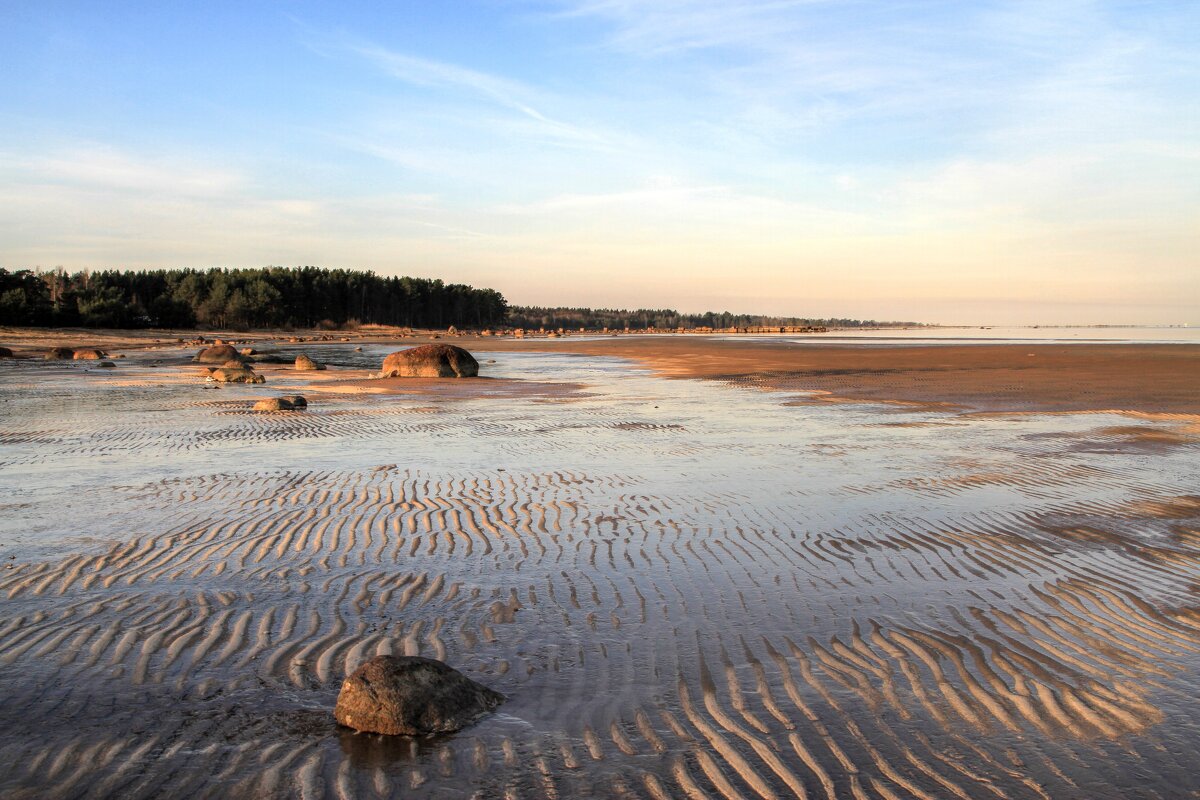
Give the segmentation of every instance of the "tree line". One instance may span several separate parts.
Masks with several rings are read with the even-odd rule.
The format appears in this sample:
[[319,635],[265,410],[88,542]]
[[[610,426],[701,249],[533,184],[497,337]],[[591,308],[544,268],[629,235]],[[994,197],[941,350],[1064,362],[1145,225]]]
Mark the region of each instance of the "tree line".
[[269,267],[252,269],[103,270],[78,272],[0,269],[0,324],[31,326],[133,328],[137,327],[249,329],[253,328],[341,326],[358,323],[428,328],[498,326],[505,322],[508,304],[500,292],[432,279],[380,276],[368,271],[338,269]]
[[604,309],[526,306],[512,306],[508,313],[508,324],[514,327],[555,329],[559,328],[597,330],[607,328],[611,330],[634,329],[686,329],[709,328],[714,329],[772,327],[840,327],[912,326],[918,324],[911,322],[885,322],[839,318],[806,318],[712,312],[684,314],[672,309]]
[[525,306],[510,306],[500,292],[432,279],[380,276],[370,271],[337,269],[268,267],[251,269],[104,270],[69,273],[64,270],[0,270],[0,324],[19,326],[134,328],[138,327],[227,329],[340,327],[357,324],[378,324],[420,328],[479,328],[496,327],[599,330],[729,328],[788,326],[860,327],[916,324],[833,318],[818,319],[710,312],[687,315],[671,309],[606,309]]

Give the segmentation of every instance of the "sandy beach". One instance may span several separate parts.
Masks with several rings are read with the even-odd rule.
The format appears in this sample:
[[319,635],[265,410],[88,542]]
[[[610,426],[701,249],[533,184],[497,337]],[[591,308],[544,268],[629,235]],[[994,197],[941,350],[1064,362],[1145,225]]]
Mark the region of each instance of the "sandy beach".
[[[172,797],[1113,798],[1198,796],[1200,685],[1200,346],[1144,344],[834,344],[696,336],[532,338],[454,337],[480,359],[481,379],[371,379],[385,354],[429,339],[390,340],[369,330],[319,343],[230,334],[285,362],[258,365],[266,384],[213,386],[191,359],[198,349],[157,333],[0,331],[0,343],[27,357],[59,343],[123,354],[112,369],[28,357],[0,361],[0,757],[2,797]],[[352,733],[332,720],[340,678],[376,652],[438,657],[508,697],[497,713],[458,734],[417,740]],[[253,413],[254,399],[302,392],[307,412]],[[296,372],[286,361],[302,351],[330,365],[325,372]]]

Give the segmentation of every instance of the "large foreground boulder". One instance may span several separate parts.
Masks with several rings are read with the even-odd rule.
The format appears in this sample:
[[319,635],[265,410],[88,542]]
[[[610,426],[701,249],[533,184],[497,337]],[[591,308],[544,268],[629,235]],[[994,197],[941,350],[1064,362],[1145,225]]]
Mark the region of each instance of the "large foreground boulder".
[[326,370],[325,365],[315,361],[305,354],[301,354],[296,357],[294,364],[294,368],[298,371],[311,371]]
[[361,665],[344,680],[335,709],[335,717],[340,724],[357,730],[392,735],[418,735],[455,732],[471,724],[504,702],[504,696],[474,681],[440,661],[414,656],[383,656],[374,657]]
[[44,356],[46,360],[65,360],[73,359],[74,355],[74,350],[66,347],[54,347],[47,351]]
[[229,345],[221,344],[205,348],[198,353],[195,360],[201,363],[223,364],[229,361],[241,361],[242,357],[238,350]]
[[381,377],[476,377],[478,373],[478,362],[467,350],[456,346],[440,344],[430,344],[416,347],[390,354],[384,359]]

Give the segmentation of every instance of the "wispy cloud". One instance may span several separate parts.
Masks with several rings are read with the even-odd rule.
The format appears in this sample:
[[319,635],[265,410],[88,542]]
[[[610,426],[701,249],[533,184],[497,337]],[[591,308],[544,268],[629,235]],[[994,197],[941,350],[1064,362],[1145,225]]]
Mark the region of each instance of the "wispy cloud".
[[513,134],[565,147],[611,150],[629,145],[631,136],[594,126],[572,123],[543,111],[544,104],[554,102],[547,92],[518,81],[456,64],[430,59],[384,47],[379,44],[347,35],[321,36],[308,29],[304,40],[314,51],[324,54],[342,53],[354,56],[386,75],[414,87],[441,91],[445,97],[478,102],[515,113],[517,117],[511,119],[476,117],[476,122],[486,121]]
[[149,156],[137,157],[111,147],[92,143],[74,143],[55,150],[32,153],[25,151],[0,151],[0,174],[6,183],[55,185],[100,191],[132,192],[171,196],[208,197],[222,195],[245,184],[245,177],[239,172],[217,163],[205,163],[193,157]]
[[548,118],[522,98],[533,93],[531,89],[516,82],[456,65],[426,59],[386,49],[380,46],[358,43],[347,43],[345,49],[365,59],[386,73],[398,79],[417,86],[463,90],[488,99],[540,122],[551,122]]
[[827,5],[833,0],[767,0],[763,2],[738,3],[719,0],[562,0],[554,5],[560,15],[568,17],[593,17],[607,20],[616,26],[608,44],[636,50],[646,54],[664,54],[677,51],[719,47],[742,47],[794,36],[804,29],[804,19],[795,12],[814,6]]

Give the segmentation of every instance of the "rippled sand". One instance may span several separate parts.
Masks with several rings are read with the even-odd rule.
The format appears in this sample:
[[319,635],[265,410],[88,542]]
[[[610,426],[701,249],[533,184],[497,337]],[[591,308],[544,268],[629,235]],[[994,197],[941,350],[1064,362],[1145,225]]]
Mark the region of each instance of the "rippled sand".
[[[450,797],[1177,798],[1200,794],[1200,701],[1200,438],[1193,414],[967,414],[921,406],[797,403],[799,386],[771,380],[666,380],[628,361],[591,354],[478,352],[489,380],[470,387],[422,381],[383,395],[338,379],[377,362],[385,347],[354,354],[348,345],[320,349],[335,368],[317,375],[270,370],[266,386],[208,388],[169,351],[134,355],[109,372],[74,364],[0,362],[0,765],[0,795],[7,797]],[[455,736],[417,741],[354,734],[336,726],[330,714],[341,676],[370,654],[393,652],[440,657],[509,697],[500,713]],[[251,414],[250,401],[286,387],[303,390],[312,404],[304,414]]]

